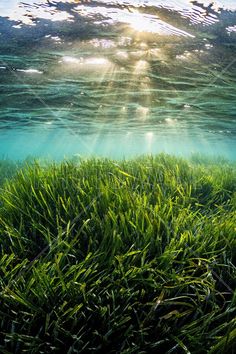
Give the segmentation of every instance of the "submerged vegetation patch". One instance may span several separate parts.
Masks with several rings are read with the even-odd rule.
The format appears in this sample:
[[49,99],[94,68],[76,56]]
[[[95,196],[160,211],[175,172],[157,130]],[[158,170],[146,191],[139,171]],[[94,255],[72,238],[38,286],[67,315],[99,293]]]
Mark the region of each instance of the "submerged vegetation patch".
[[16,172],[20,167],[22,164],[11,161],[6,159],[2,159],[1,161],[0,159],[0,188],[5,181],[11,179],[9,178],[13,177]]
[[0,351],[4,353],[50,353],[54,352],[77,353],[229,353],[235,352],[236,322],[236,279],[236,166],[223,161],[218,163],[195,158],[189,161],[165,155],[138,158],[131,161],[113,161],[106,159],[96,159],[45,165],[32,163],[17,172],[15,176],[2,183],[0,201]]

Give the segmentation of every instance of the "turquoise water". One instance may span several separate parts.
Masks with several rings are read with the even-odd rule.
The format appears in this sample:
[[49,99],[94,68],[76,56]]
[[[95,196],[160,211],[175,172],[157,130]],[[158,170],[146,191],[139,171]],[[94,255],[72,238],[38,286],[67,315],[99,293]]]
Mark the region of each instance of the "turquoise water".
[[0,156],[21,161],[29,156],[59,159],[66,157],[98,155],[118,158],[134,156],[140,154],[163,152],[186,156],[195,153],[219,155],[236,161],[236,1],[189,1],[185,0],[173,1],[144,0],[108,1],[32,1],[2,0],[0,6]]

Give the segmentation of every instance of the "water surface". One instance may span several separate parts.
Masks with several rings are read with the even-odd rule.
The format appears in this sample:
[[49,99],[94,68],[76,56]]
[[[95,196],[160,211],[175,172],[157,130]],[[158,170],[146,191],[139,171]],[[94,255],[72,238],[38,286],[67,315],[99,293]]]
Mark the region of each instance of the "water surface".
[[3,1],[0,5],[0,155],[14,159],[23,159],[30,155],[38,157],[51,157],[55,159],[77,155],[98,155],[116,157],[128,157],[145,153],[167,152],[185,156],[197,152],[213,155],[220,155],[236,160],[236,82],[236,1],[175,1],[141,0],[59,1],[27,0],[23,2],[15,0]]

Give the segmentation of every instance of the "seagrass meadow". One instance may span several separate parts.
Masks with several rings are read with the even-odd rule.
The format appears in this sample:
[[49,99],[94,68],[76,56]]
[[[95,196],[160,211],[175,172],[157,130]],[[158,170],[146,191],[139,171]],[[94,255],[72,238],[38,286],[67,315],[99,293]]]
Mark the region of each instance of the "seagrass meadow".
[[55,163],[45,163],[33,162],[19,166],[15,163],[1,161],[0,229],[0,353],[177,353],[235,353],[236,321],[236,265],[236,165],[223,160],[214,161],[195,156],[188,160],[161,154],[120,161],[105,159],[93,159]]

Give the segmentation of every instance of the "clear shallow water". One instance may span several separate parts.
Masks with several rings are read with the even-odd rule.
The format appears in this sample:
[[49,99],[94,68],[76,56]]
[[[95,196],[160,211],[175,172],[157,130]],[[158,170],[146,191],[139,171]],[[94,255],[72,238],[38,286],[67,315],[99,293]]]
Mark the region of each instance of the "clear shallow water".
[[99,155],[115,157],[127,157],[145,153],[167,152],[186,156],[197,152],[213,155],[220,155],[236,160],[236,6],[235,1],[200,1],[160,1],[156,0],[98,1],[26,1],[12,1],[1,1],[0,8],[0,156],[15,159],[23,159],[28,156],[60,158],[76,155]]

